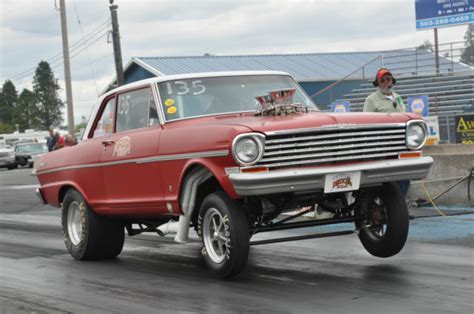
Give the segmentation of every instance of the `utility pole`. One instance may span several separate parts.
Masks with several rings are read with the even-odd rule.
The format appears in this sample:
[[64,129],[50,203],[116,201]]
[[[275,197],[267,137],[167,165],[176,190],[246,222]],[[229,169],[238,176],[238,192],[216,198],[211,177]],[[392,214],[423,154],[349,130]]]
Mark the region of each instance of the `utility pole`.
[[434,36],[435,54],[435,59],[436,73],[437,75],[440,73],[439,60],[439,51],[438,34],[438,29],[436,28],[434,28]]
[[[434,28],[434,38],[435,44],[434,42],[435,48],[435,56],[436,76],[436,81],[438,81],[440,73],[439,54],[438,32],[438,28]],[[435,101],[436,115],[440,114],[439,113],[439,99],[437,94],[435,97]]]
[[65,0],[60,0],[60,8],[61,24],[62,36],[63,50],[64,68],[65,76],[66,98],[67,111],[68,127],[68,131],[70,135],[74,136],[75,130],[74,117],[73,106],[72,93],[71,78],[70,61],[69,52],[68,37],[67,24],[66,13]]
[[115,64],[116,70],[117,82],[117,86],[120,86],[124,84],[124,78],[122,60],[120,38],[118,19],[117,10],[118,6],[113,4],[114,0],[109,0],[110,4],[111,17],[112,23],[112,30],[113,44]]

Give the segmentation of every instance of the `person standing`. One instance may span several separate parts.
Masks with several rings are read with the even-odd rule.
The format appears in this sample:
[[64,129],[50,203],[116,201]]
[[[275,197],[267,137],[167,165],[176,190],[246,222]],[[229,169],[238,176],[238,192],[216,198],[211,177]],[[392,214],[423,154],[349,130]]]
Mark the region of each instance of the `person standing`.
[[388,69],[384,68],[380,68],[377,72],[375,79],[372,83],[378,89],[366,98],[364,105],[363,112],[383,112],[387,113],[392,112],[406,112],[405,107],[402,98],[392,90],[394,85],[396,84],[396,80]]
[[[365,101],[363,111],[368,112],[388,113],[397,112],[405,112],[406,110],[402,98],[392,90],[396,82],[396,80],[388,69],[382,68],[377,71],[374,81],[371,83],[378,89],[368,96]],[[406,198],[410,185],[410,180],[397,181],[405,198]]]
[[50,135],[47,139],[47,143],[48,151],[53,151],[57,143],[57,138],[55,134],[53,129],[49,129],[49,133]]
[[57,150],[63,148],[65,144],[65,140],[63,136],[58,132],[55,133],[56,140],[56,144],[53,149],[53,150]]

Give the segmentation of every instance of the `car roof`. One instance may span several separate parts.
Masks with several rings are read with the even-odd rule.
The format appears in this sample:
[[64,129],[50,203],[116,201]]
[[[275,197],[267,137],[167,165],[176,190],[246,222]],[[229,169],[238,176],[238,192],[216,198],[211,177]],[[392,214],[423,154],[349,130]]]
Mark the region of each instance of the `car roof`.
[[137,87],[154,83],[183,79],[204,78],[220,77],[239,76],[264,75],[276,75],[291,76],[289,73],[280,71],[223,71],[221,72],[211,72],[195,73],[181,74],[160,76],[142,80],[131,83],[115,88],[104,94],[101,98],[104,98],[111,94]]
[[103,100],[112,94],[152,84],[166,81],[183,79],[204,78],[218,77],[241,76],[264,75],[272,75],[291,76],[289,73],[281,71],[224,71],[220,72],[212,72],[194,73],[171,75],[160,76],[129,83],[111,90],[99,97],[91,112],[90,116],[92,119],[88,122],[84,133],[81,138],[85,139],[91,130],[92,124]]

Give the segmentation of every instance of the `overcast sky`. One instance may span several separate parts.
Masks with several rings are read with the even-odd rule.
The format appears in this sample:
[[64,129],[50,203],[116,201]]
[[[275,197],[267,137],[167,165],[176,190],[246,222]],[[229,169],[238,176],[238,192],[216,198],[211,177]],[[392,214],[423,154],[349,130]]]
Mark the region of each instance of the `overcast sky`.
[[[417,46],[427,40],[433,41],[433,30],[416,31],[414,0],[365,0],[261,1],[201,0],[197,1],[169,0],[115,0],[118,10],[124,66],[134,56],[184,56],[210,53],[219,55],[359,51],[385,50]],[[23,88],[30,88],[36,66],[42,60],[49,61],[62,87],[64,75],[61,53],[62,47],[59,13],[54,0],[0,0],[0,83],[11,78],[20,93]],[[80,121],[81,116],[88,116],[97,96],[115,75],[112,45],[107,43],[110,15],[109,0],[66,0],[70,49],[71,49],[72,83],[76,122]],[[440,43],[462,41],[467,25],[440,29],[439,34]],[[87,45],[80,44],[84,38],[88,38]],[[63,90],[60,95],[65,99]]]

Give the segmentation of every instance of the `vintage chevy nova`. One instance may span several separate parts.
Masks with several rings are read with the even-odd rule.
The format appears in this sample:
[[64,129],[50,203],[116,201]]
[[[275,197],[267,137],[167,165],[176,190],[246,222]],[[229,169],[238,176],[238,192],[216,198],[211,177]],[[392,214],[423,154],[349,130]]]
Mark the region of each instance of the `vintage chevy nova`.
[[[418,116],[411,114],[348,113],[342,114],[323,113],[316,107],[291,76],[285,72],[245,72],[205,73],[162,77],[145,80],[119,87],[101,97],[89,122],[82,140],[78,145],[45,154],[35,168],[40,184],[37,194],[43,202],[61,208],[63,233],[66,247],[74,258],[84,260],[116,258],[122,250],[125,230],[131,235],[147,232],[156,232],[161,235],[173,233],[177,242],[187,242],[190,228],[195,228],[201,240],[203,258],[214,273],[221,277],[233,276],[242,271],[246,264],[250,245],[357,233],[364,247],[374,256],[387,257],[397,254],[405,244],[409,225],[407,205],[396,181],[426,178],[433,161],[431,157],[422,156],[421,149],[426,139],[426,125]],[[355,223],[352,230],[313,234],[302,236],[251,241],[252,236],[260,232],[343,223]],[[317,219],[301,219],[302,214],[317,210]],[[285,218],[279,214],[300,210]]]

